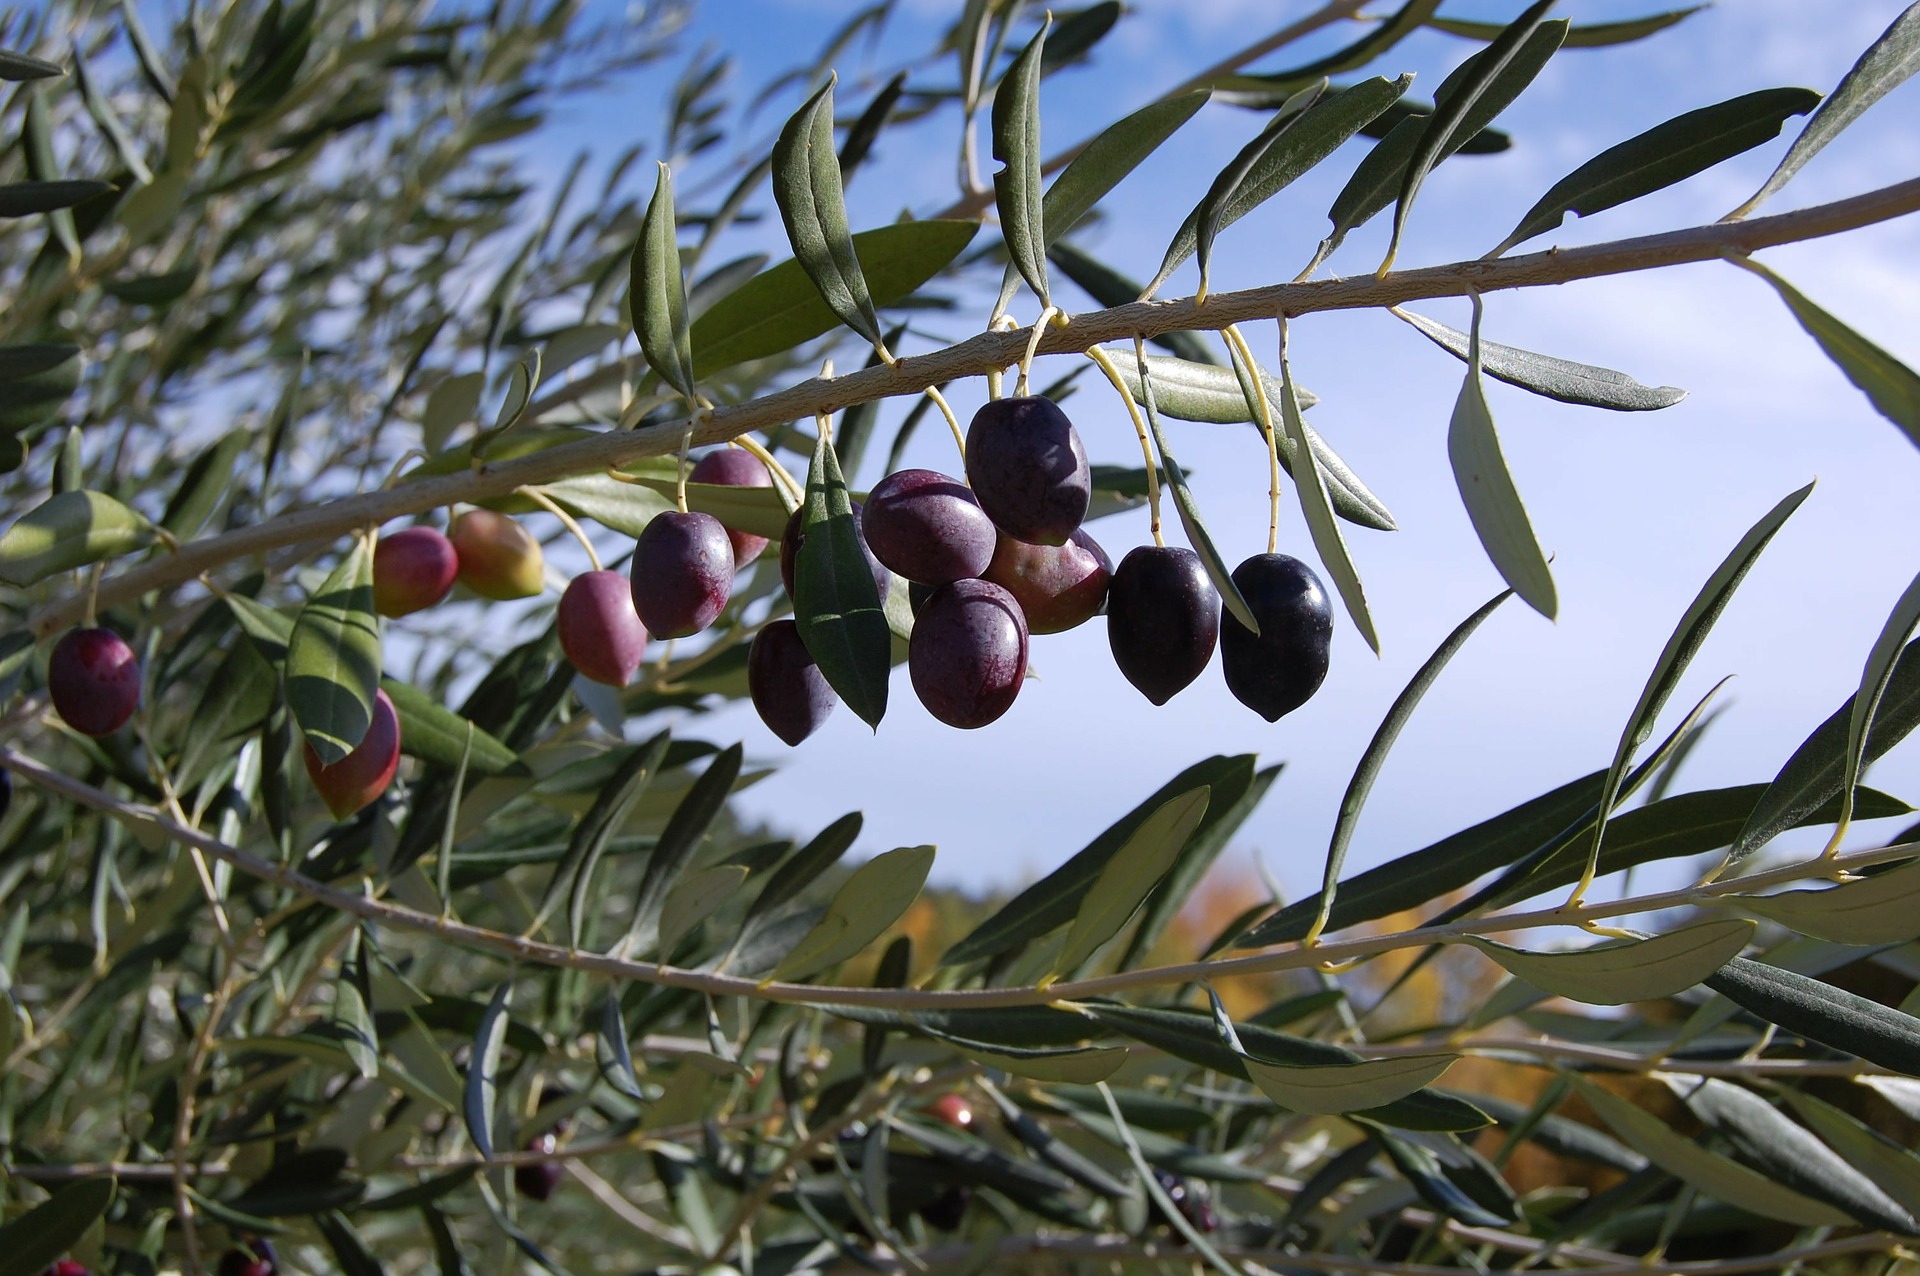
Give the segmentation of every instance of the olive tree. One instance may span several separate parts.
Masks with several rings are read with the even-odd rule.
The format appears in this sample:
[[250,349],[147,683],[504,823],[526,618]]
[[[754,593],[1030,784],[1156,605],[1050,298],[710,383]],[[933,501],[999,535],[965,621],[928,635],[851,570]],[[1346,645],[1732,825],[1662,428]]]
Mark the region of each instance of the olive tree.
[[[1498,24],[1340,0],[1306,11],[1071,148],[1042,128],[1043,85],[1136,17],[1111,0],[1049,15],[1015,0],[968,0],[935,49],[861,80],[833,72],[890,1],[850,14],[819,60],[762,94],[796,108],[772,140],[731,131],[714,95],[723,63],[679,47],[680,7],[259,0],[172,10],[58,0],[0,16],[8,146],[0,171],[0,459],[10,517],[0,540],[0,1272],[787,1271],[1192,1265],[1230,1274],[1563,1267],[1592,1271],[1866,1270],[1920,1233],[1920,1023],[1909,1013],[1920,862],[1909,836],[1845,850],[1852,823],[1910,811],[1860,774],[1920,722],[1920,580],[1887,617],[1852,698],[1754,784],[1672,792],[1712,695],[1660,734],[1674,690],[1749,569],[1809,493],[1787,493],[1724,556],[1660,649],[1609,766],[1357,875],[1343,861],[1376,775],[1426,690],[1496,608],[1556,613],[1557,593],[1482,391],[1486,378],[1598,411],[1659,411],[1678,392],[1480,336],[1482,296],[1712,260],[1758,274],[1877,411],[1920,446],[1920,377],[1752,255],[1914,213],[1920,178],[1775,213],[1765,206],[1811,156],[1920,66],[1920,6],[1903,13],[1828,93],[1782,87],[1702,105],[1579,163],[1477,259],[1413,264],[1399,246],[1436,165],[1513,143],[1494,123],[1563,47],[1653,42],[1695,10],[1582,27],[1537,2]],[[1317,894],[1255,906],[1196,949],[1171,925],[1276,776],[1250,754],[1195,759],[1051,873],[932,946],[902,921],[925,899],[931,845],[846,863],[862,819],[768,831],[738,812],[743,746],[700,738],[698,709],[745,698],[792,744],[838,704],[876,728],[906,684],[943,722],[981,726],[1022,691],[1030,631],[1105,624],[1121,671],[1158,704],[1220,652],[1233,694],[1274,719],[1318,690],[1332,625],[1379,638],[1341,525],[1392,530],[1393,515],[1312,427],[1287,333],[1346,310],[1389,310],[1464,365],[1446,439],[1463,506],[1505,590],[1460,622],[1393,701],[1341,800]],[[1130,172],[1214,102],[1249,110],[1250,140],[1195,201],[1160,262],[1105,262],[1077,232]],[[1188,421],[1253,427],[1273,516],[1298,501],[1314,558],[1222,555],[1173,451]],[[554,111],[663,59],[677,75],[660,150],[581,158],[543,182],[520,147]],[[1558,226],[1667,188],[1782,134],[1795,135],[1766,184],[1725,219],[1636,238],[1542,249]],[[1219,233],[1321,163],[1348,174],[1297,279],[1209,290]],[[935,121],[951,140],[960,187],[944,210],[855,229],[843,191],[887,129]],[[1497,969],[1494,993],[1412,1025],[1382,1012],[1418,970]],[[1401,40],[1435,26],[1467,53],[1428,100],[1394,66]],[[1112,561],[1080,530],[1089,517],[1147,506],[1154,543]],[[1121,404],[1131,429],[1088,450],[1059,404],[1068,389]],[[902,469],[905,439],[945,419],[965,476]],[[1324,274],[1348,233],[1378,217],[1392,229],[1378,269]],[[751,218],[781,227],[792,257],[730,256]],[[1593,893],[1594,883],[1658,862],[1688,884]],[[569,537],[595,569],[565,582],[545,561],[541,538]],[[938,305],[985,322],[950,344],[917,317]],[[964,426],[942,389],[975,378],[992,397]],[[1768,849],[1797,827],[1832,830],[1813,858]],[[1470,298],[1466,331],[1403,307]],[[885,479],[850,490],[870,446],[892,438]],[[1334,31],[1350,41],[1308,61],[1293,46]],[[1550,1176],[1516,1191],[1523,1154]],[[1190,259],[1198,289],[1165,292]]]

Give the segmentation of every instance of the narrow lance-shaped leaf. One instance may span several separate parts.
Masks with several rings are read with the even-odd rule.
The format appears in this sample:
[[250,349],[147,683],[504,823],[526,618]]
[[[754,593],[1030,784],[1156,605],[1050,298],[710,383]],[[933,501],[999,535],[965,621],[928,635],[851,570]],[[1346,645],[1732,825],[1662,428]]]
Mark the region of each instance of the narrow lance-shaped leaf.
[[1386,1058],[1346,1064],[1300,1067],[1278,1065],[1247,1059],[1245,1064],[1254,1084],[1276,1104],[1307,1115],[1338,1115],[1384,1106],[1419,1091],[1443,1075],[1459,1057],[1450,1053]]
[[333,1022],[348,1055],[362,1078],[371,1080],[379,1074],[379,1037],[372,1013],[373,1001],[364,932],[356,927],[342,956],[341,977],[335,983]]
[[992,111],[993,157],[1004,166],[993,175],[996,203],[1011,262],[1046,307],[1051,305],[1046,265],[1046,234],[1043,202],[1039,94],[1045,40],[1052,23],[1050,12],[1044,19],[1040,29],[1004,74],[996,91]]
[[803,642],[827,682],[862,720],[876,729],[885,712],[892,657],[892,635],[853,519],[851,499],[827,430],[820,431],[806,489],[803,542],[796,559],[795,617]]
[[1920,859],[1853,882],[1823,889],[1795,890],[1767,896],[1733,896],[1727,901],[1743,909],[1777,922],[1800,934],[1829,942],[1856,945],[1900,944],[1920,936]]
[[1908,1076],[1920,1076],[1920,1019],[1806,975],[1748,959],[1738,957],[1704,983],[1749,1012],[1788,1031]]
[[68,1253],[105,1214],[113,1202],[117,1184],[112,1176],[103,1176],[66,1184],[45,1201],[0,1227],[0,1251],[6,1267],[22,1276],[42,1272]]
[[570,836],[566,850],[554,867],[537,905],[531,929],[537,929],[557,905],[564,892],[569,898],[569,944],[578,948],[596,900],[592,893],[592,877],[604,850],[646,788],[656,776],[670,741],[670,732],[663,730],[650,740],[633,748],[603,785]]
[[18,519],[0,538],[0,580],[23,588],[65,571],[135,551],[153,542],[153,528],[145,516],[104,493],[86,490],[63,491]]
[[59,179],[42,181],[30,181],[0,184],[0,218],[20,218],[68,209],[114,190],[111,183],[88,179]]
[[1118,963],[1118,969],[1133,969],[1141,965],[1233,836],[1260,803],[1283,768],[1281,763],[1255,771],[1250,756],[1243,772],[1245,784],[1235,784],[1232,779],[1213,787],[1204,818],[1167,874],[1145,904]]
[[1430,169],[1471,136],[1468,122],[1472,107],[1514,59],[1519,50],[1540,25],[1556,0],[1536,0],[1486,47],[1472,73],[1462,80],[1454,96],[1436,103],[1435,112],[1427,118],[1402,176],[1389,246],[1378,273],[1383,275],[1392,267],[1415,199]]
[[1727,219],[1743,218],[1786,184],[1809,159],[1876,102],[1920,70],[1920,2],[1906,8],[1852,66],[1831,95],[1822,103],[1763,186]]
[[1784,1087],[1780,1094],[1797,1116],[1848,1162],[1864,1174],[1908,1212],[1920,1217],[1920,1157],[1850,1114],[1795,1087]]
[[795,257],[833,313],[849,327],[877,347],[883,340],[877,313],[858,259],[847,219],[840,168],[834,146],[832,78],[786,123],[773,149],[773,190]]
[[660,836],[636,892],[634,912],[628,933],[629,949],[638,951],[657,945],[662,907],[671,887],[692,860],[700,844],[724,808],[740,775],[743,747],[736,743],[717,754],[674,810]]
[[1449,423],[1448,454],[1461,498],[1477,535],[1494,566],[1517,595],[1550,620],[1557,614],[1557,592],[1546,556],[1541,549],[1507,465],[1481,382],[1478,344],[1482,307],[1476,294],[1467,371]]
[[[1575,26],[1568,31],[1565,43],[1566,47],[1594,48],[1638,41],[1676,24],[1710,6],[1701,4],[1635,19]],[[1497,37],[1503,28],[1497,23],[1479,22],[1436,16],[1428,19],[1426,25],[1434,29],[1465,38],[1488,41]]]
[[[1313,452],[1292,381],[1287,346],[1287,321],[1280,319],[1281,424],[1292,443],[1296,462],[1304,458],[1312,463],[1299,466],[1295,484],[1301,508],[1317,553],[1331,576],[1348,614],[1370,649],[1378,656],[1380,645],[1362,584],[1335,518],[1324,475]],[[1269,409],[1264,429],[1274,429]]]
[[1175,507],[1190,544],[1200,559],[1225,608],[1241,624],[1256,635],[1260,632],[1259,623],[1232,578],[1231,569],[1216,545],[1200,514],[1198,504],[1184,471],[1170,451],[1158,410],[1152,377],[1145,363],[1144,346],[1136,344],[1136,366],[1142,391],[1141,401],[1157,448],[1163,476],[1174,497]]
[[60,76],[65,73],[59,64],[13,50],[0,50],[0,80],[19,82]]
[[835,896],[826,913],[780,962],[771,976],[776,979],[804,978],[858,954],[904,914],[923,886],[936,854],[931,845],[885,851],[856,870]]
[[1197,256],[1200,275],[1199,296],[1204,297],[1208,290],[1212,245],[1219,231],[1230,221],[1228,205],[1241,195],[1256,165],[1268,155],[1326,92],[1329,84],[1324,78],[1298,90],[1282,103],[1256,137],[1244,146],[1220,172],[1182,226],[1164,258],[1160,271],[1147,287],[1152,293],[1170,272],[1170,264],[1181,251],[1183,238],[1191,237],[1190,252]]
[[1751,939],[1755,925],[1743,919],[1710,921],[1651,938],[1609,942],[1581,949],[1552,952],[1531,952],[1476,938],[1467,941],[1517,977],[1550,994],[1594,1005],[1618,1005],[1665,998],[1695,987],[1740,953]]
[[1448,663],[1483,622],[1512,594],[1505,590],[1488,601],[1457,626],[1426,660],[1390,707],[1359,762],[1343,796],[1327,854],[1319,910],[1310,933],[1317,936],[1331,915],[1340,875],[1358,818],[1390,751],[1422,698]]
[[601,1076],[615,1089],[635,1101],[644,1101],[645,1097],[637,1078],[624,1022],[622,1018],[617,990],[612,990],[603,1003],[601,1024],[596,1040],[596,1059]]
[[1821,98],[1810,89],[1779,88],[1753,92],[1685,113],[1603,151],[1557,183],[1524,215],[1516,227],[1488,256],[1497,256],[1527,239],[1558,227],[1567,212],[1585,217],[1677,183],[1777,137],[1787,118],[1813,110]]
[[357,536],[344,559],[302,608],[288,639],[285,673],[285,696],[295,721],[324,764],[334,764],[359,745],[371,722],[375,695],[380,686],[381,658],[379,625],[373,605],[371,536]]
[[635,332],[650,368],[691,402],[695,394],[692,347],[685,298],[685,288],[677,237],[677,222],[670,168],[662,162],[658,167],[656,187],[645,214],[641,234],[632,258],[632,314]]
[[1907,638],[1920,623],[1920,575],[1916,575],[1896,603],[1873,647],[1866,662],[1850,719],[1841,792],[1841,813],[1831,845],[1837,847],[1853,818],[1856,792],[1872,722],[1887,689]]
[[670,962],[679,943],[736,893],[748,874],[747,866],[722,864],[696,871],[679,879],[668,891],[660,911],[657,957],[661,963]]
[[1080,905],[1062,951],[1052,966],[1055,977],[1076,970],[1113,936],[1117,934],[1171,868],[1206,812],[1212,789],[1203,786],[1170,799],[1151,814],[1109,860]]
[[1330,54],[1304,65],[1263,77],[1278,86],[1296,86],[1324,76],[1330,76],[1365,66],[1429,21],[1439,5],[1440,0],[1407,0],[1402,6],[1352,43]]
[[[1750,529],[1704,585],[1664,647],[1621,736],[1602,791],[1599,810],[1611,812],[1634,753],[1649,738],[1662,709],[1740,583],[1774,535],[1810,494],[1815,484],[1811,483],[1782,499]],[[1606,828],[1605,821],[1596,821],[1581,889],[1596,870]]]
[[[1482,370],[1487,376],[1557,401],[1618,411],[1646,411],[1669,407],[1686,397],[1686,391],[1675,387],[1648,387],[1623,373],[1483,340],[1478,342]],[[1394,306],[1391,311],[1442,349],[1467,363],[1474,340],[1471,335],[1424,316]]]
[[1773,286],[1807,332],[1853,384],[1865,393],[1875,408],[1897,426],[1920,448],[1920,374],[1815,304],[1771,270],[1749,258],[1734,258],[1735,263],[1767,280]]
[[512,983],[509,978],[496,988],[482,1016],[469,1057],[464,1091],[463,1112],[468,1132],[481,1158],[491,1160],[494,1154],[494,1124],[498,1101],[497,1078],[509,1020],[507,1005]]
[[1241,1269],[1222,1256],[1202,1231],[1198,1230],[1164,1188],[1143,1152],[1110,1088],[1103,1079],[1097,1084],[1111,1120],[1140,1184],[1159,1212],[1219,1276],[1243,1276]]

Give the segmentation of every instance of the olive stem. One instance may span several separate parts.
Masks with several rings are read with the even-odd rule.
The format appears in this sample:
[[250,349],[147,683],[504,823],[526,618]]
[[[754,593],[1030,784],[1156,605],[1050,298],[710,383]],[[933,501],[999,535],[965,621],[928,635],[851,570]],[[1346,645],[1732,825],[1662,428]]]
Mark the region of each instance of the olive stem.
[[1019,363],[1015,393],[1018,398],[1030,395],[1029,378],[1031,366],[1036,354],[1039,342],[1047,330],[1048,321],[1060,313],[1054,306],[1046,305],[1032,326],[1028,341]]
[[770,476],[797,503],[804,498],[804,489],[770,451],[749,435],[741,435],[730,441],[734,445],[760,461],[767,469]]
[[[579,543],[587,554],[592,570],[597,572],[603,570],[601,561],[592,542],[575,519],[571,516],[540,487],[523,487],[520,492],[555,516]],[[681,507],[684,512],[685,506],[683,498]],[[681,489],[684,496],[684,481]]]
[[[1270,473],[1268,554],[1277,553],[1277,529],[1281,497],[1281,484],[1276,432],[1271,410],[1259,369],[1246,342],[1236,326],[1230,325],[1221,331],[1229,347],[1230,357],[1236,358],[1246,370],[1247,384],[1254,386],[1259,394],[1256,407],[1267,447]],[[1281,343],[1284,351],[1287,329],[1286,321],[1283,316],[1279,321]]]
[[1122,400],[1135,427],[1142,450],[1147,478],[1147,485],[1150,516],[1150,528],[1155,545],[1164,547],[1160,515],[1160,493],[1156,464],[1148,438],[1146,426],[1135,400],[1106,352],[1097,345],[1084,352],[1104,373]]
[[966,453],[966,443],[965,436],[952,409],[938,386],[928,386],[924,393],[940,410],[948,423],[963,463],[964,472]]

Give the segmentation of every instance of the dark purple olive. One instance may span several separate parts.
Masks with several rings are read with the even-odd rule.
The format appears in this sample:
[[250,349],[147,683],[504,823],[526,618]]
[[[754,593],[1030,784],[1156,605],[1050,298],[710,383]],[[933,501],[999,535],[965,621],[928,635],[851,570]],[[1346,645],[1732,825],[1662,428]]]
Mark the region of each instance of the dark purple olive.
[[700,632],[713,622],[727,604],[735,574],[732,547],[725,529],[713,516],[696,512],[669,512],[655,516],[644,529],[637,542],[632,563],[632,599],[636,613],[649,634],[661,638],[681,638]]
[[1223,620],[1219,639],[1225,681],[1234,697],[1272,722],[1304,704],[1320,687],[1328,670],[1333,617],[1330,600],[1317,574],[1306,563],[1285,554],[1270,553],[1251,556],[1236,568],[1231,576],[1261,629],[1257,636],[1229,613]]
[[[748,487],[770,487],[773,481],[765,465],[743,449],[725,447],[702,456],[688,473],[689,482]],[[758,558],[768,543],[768,538],[729,528],[728,535],[733,549],[736,569],[743,568]]]
[[70,630],[56,644],[49,659],[48,688],[54,707],[65,722],[77,732],[100,738],[116,731],[132,717],[140,701],[142,673],[133,649],[117,634],[103,627]]
[[954,1231],[960,1227],[971,1199],[971,1189],[964,1184],[950,1188],[927,1204],[920,1207],[918,1213],[928,1226],[940,1231]]
[[[1155,1170],[1155,1179],[1182,1216],[1195,1230],[1205,1233],[1214,1232],[1218,1226],[1218,1218],[1212,1206],[1208,1190],[1203,1183],[1181,1178],[1163,1170]],[[1172,1224],[1155,1199],[1151,1211],[1154,1221],[1171,1228]]]
[[1055,404],[1042,396],[990,400],[975,413],[966,438],[966,472],[979,504],[999,529],[1029,544],[1062,545],[1085,518],[1090,503],[1091,479],[1086,454],[1073,424]]
[[217,1276],[278,1276],[277,1256],[271,1243],[265,1239],[256,1237],[244,1241],[239,1245],[224,1252],[217,1268]]
[[1107,613],[1110,647],[1120,672],[1155,705],[1161,705],[1196,679],[1210,660],[1219,632],[1220,600],[1197,554],[1186,548],[1159,546],[1136,548],[1128,553],[1113,574],[1108,591]]
[[917,616],[909,646],[910,679],[921,702],[935,718],[951,726],[968,729],[982,727],[998,719],[1013,703],[1025,677],[1028,649],[1028,630],[1017,601],[1006,590],[985,580],[967,579],[937,587]]
[[649,634],[634,609],[632,586],[618,572],[598,570],[585,573],[570,581],[557,607],[556,624],[560,644],[571,665],[585,678],[615,687],[626,687],[640,665]]
[[[514,1171],[514,1182],[517,1193],[539,1203],[549,1199],[564,1175],[564,1169],[558,1161],[516,1164]],[[550,1156],[557,1149],[557,1136],[550,1131],[539,1136],[526,1145],[528,1151]]]
[[927,469],[907,469],[890,474],[872,489],[864,506],[863,531],[872,553],[884,566],[909,580],[934,585],[980,576],[994,556],[996,529],[966,485],[952,477]]
[[[780,562],[782,581],[790,597],[795,593],[798,548],[806,540],[803,527],[805,510],[803,506],[791,514],[781,541]],[[890,589],[891,574],[874,555],[865,538],[862,505],[855,502],[852,506],[852,515],[856,532],[868,562],[878,595],[883,603]]]
[[0,819],[4,818],[10,808],[13,792],[13,784],[10,772],[0,767]]
[[838,700],[803,644],[796,623],[788,618],[770,622],[755,636],[748,654],[748,685],[752,702],[763,722],[789,746],[796,746],[822,726]]
[[1052,634],[1074,628],[1098,614],[1105,603],[1113,566],[1105,551],[1082,529],[1076,529],[1063,546],[1032,545],[1001,533],[984,577],[1010,591],[1021,605],[1032,634]]

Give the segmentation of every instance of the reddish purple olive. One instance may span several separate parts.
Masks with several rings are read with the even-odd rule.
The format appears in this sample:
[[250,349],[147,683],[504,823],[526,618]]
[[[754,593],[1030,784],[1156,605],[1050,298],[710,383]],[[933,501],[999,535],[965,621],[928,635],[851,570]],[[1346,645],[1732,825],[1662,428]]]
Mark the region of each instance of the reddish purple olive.
[[765,725],[789,746],[796,746],[816,731],[831,714],[838,700],[804,645],[796,623],[788,618],[769,622],[753,639],[748,655],[748,685],[752,703]]
[[903,469],[887,476],[870,491],[864,508],[863,531],[872,553],[887,568],[911,581],[935,585],[981,576],[994,556],[996,529],[965,483],[930,469]]
[[1075,530],[1065,544],[1058,546],[1033,545],[1000,533],[993,558],[982,576],[1010,591],[1021,605],[1032,635],[1066,632],[1099,614],[1106,601],[1112,570],[1111,559],[1082,527]]
[[0,768],[0,819],[3,819],[10,808],[13,792],[13,783],[11,777],[11,773],[4,768]]
[[633,556],[631,596],[636,613],[649,634],[661,638],[683,638],[702,631],[716,619],[728,601],[735,572],[732,547],[725,528],[713,516],[696,512],[669,512],[655,516],[640,534]]
[[544,586],[544,561],[540,543],[515,520],[491,510],[473,509],[460,514],[451,524],[448,535],[458,554],[458,581],[483,598],[500,601],[537,596]]
[[[702,456],[688,473],[689,482],[748,487],[770,487],[772,480],[765,464],[741,448],[725,447]],[[733,550],[736,569],[745,567],[759,557],[769,542],[765,537],[729,528],[728,534]]]
[[1155,705],[1161,705],[1196,679],[1209,662],[1219,633],[1220,600],[1197,554],[1186,548],[1160,546],[1136,548],[1128,553],[1113,574],[1108,591],[1107,613],[1110,648],[1122,675]]
[[[804,507],[791,513],[782,538],[780,552],[780,566],[783,585],[791,597],[795,592],[797,557],[799,548],[806,538],[804,528]],[[891,573],[874,555],[865,537],[863,522],[863,505],[854,502],[851,508],[855,531],[867,560],[877,593],[883,604],[891,586]]]
[[376,692],[370,723],[360,743],[343,758],[327,766],[310,743],[304,750],[305,767],[314,785],[336,820],[343,820],[373,802],[386,791],[396,774],[400,753],[400,727],[394,705],[383,689]]
[[79,1262],[69,1259],[61,1259],[53,1263],[47,1270],[46,1276],[90,1276],[89,1269]]
[[453,542],[437,529],[416,525],[381,538],[376,545],[373,564],[373,588],[375,608],[379,614],[393,619],[437,605],[450,592],[460,569],[460,558]]
[[632,586],[620,573],[595,569],[572,579],[563,593],[555,617],[561,649],[579,673],[590,680],[616,687],[626,687],[640,665],[649,634],[634,608]]
[[995,525],[1009,535],[1032,544],[1061,545],[1084,520],[1091,500],[1091,474],[1085,451],[1075,427],[1057,405],[1042,396],[990,400],[973,417],[966,439],[966,472],[976,499]]
[[253,1238],[224,1252],[217,1268],[217,1276],[278,1276],[277,1256],[271,1243],[263,1238]]
[[932,715],[945,724],[964,729],[984,727],[1001,717],[1015,700],[1025,677],[1028,651],[1028,630],[1017,601],[1007,590],[984,580],[967,579],[936,587],[917,616],[909,644],[909,673],[917,696]]
[[1333,618],[1330,600],[1317,574],[1307,564],[1286,554],[1268,553],[1247,558],[1231,575],[1261,629],[1257,636],[1229,613],[1223,619],[1219,638],[1224,678],[1233,696],[1271,722],[1306,703],[1320,687],[1328,670]]
[[[539,1203],[549,1199],[564,1175],[564,1169],[558,1161],[548,1161],[517,1164],[514,1171],[514,1182],[517,1193]],[[550,1132],[538,1136],[527,1145],[528,1151],[544,1155],[552,1155],[557,1147],[557,1136]]]
[[81,734],[102,738],[121,728],[132,716],[140,703],[142,673],[133,649],[117,634],[103,627],[71,630],[56,643],[49,660],[48,689],[55,708],[65,723]]

